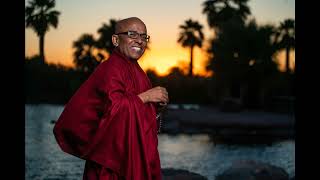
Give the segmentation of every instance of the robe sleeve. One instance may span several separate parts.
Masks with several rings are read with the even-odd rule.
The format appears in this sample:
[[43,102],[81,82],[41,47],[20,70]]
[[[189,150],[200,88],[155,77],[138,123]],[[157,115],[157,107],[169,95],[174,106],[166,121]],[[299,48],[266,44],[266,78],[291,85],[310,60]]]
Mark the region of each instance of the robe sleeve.
[[[128,80],[125,71],[126,67],[116,65],[114,66],[106,66],[103,72],[98,70],[82,89],[87,89],[79,92],[75,98],[67,106],[58,121],[54,131],[59,145],[66,152],[86,160],[94,161],[107,168],[109,168],[128,179],[151,179],[147,154],[154,154],[147,151],[147,146],[152,146],[156,143],[147,139],[145,129],[151,126],[152,122],[156,123],[156,121],[150,117],[155,117],[155,111],[151,108],[146,108],[146,106],[138,96],[133,86],[134,82]],[[84,105],[80,105],[78,109],[69,107],[77,107],[74,103],[81,102],[75,99],[82,99],[91,93],[95,94],[94,98],[90,97]],[[74,119],[75,113],[78,119]],[[92,114],[90,116],[83,114]],[[101,111],[101,113],[95,112],[96,111]],[[155,148],[150,151],[155,151]]]

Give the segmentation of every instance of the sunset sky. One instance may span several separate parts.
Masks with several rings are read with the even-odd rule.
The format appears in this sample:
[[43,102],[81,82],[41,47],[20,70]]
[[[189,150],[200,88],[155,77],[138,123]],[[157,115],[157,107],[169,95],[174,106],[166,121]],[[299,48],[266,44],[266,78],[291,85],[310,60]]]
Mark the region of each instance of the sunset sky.
[[[121,19],[134,16],[138,17],[144,21],[147,26],[148,33],[151,37],[150,48],[139,61],[140,64],[144,70],[151,68],[156,70],[160,75],[165,75],[170,68],[174,66],[187,67],[189,62],[190,56],[189,49],[183,48],[177,42],[179,31],[179,25],[183,24],[185,20],[190,18],[197,21],[204,26],[203,30],[206,40],[212,38],[213,31],[208,28],[206,17],[202,12],[204,0],[160,0],[156,1],[146,0],[137,0],[133,1],[127,0],[56,0],[56,5],[55,9],[61,12],[57,29],[50,28],[45,37],[45,52],[46,60],[50,63],[60,63],[71,67],[73,63],[73,55],[72,43],[85,33],[93,34],[96,39],[98,37],[97,30],[101,27],[103,23],[109,23],[109,19]],[[272,24],[278,26],[280,22],[287,18],[291,18],[295,19],[295,0],[250,0],[248,4],[251,10],[251,14],[256,20],[258,24]],[[38,38],[33,30],[28,27],[25,31],[25,55],[28,57],[38,54],[39,44]],[[209,75],[205,70],[206,55],[205,51],[206,43],[202,49],[195,49],[194,54],[194,73],[201,75]],[[284,53],[279,54],[280,64],[284,59]],[[292,64],[294,64],[295,57],[294,52],[291,55]],[[29,0],[24,0],[26,5]]]

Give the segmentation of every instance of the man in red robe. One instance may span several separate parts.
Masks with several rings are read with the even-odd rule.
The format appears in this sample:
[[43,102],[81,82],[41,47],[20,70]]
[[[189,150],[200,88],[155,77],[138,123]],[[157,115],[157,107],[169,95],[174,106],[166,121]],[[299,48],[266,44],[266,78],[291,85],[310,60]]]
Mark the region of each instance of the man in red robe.
[[86,162],[83,177],[84,180],[116,180],[120,179],[131,180],[161,180],[161,171],[159,153],[157,148],[158,142],[157,132],[158,126],[156,120],[156,103],[167,104],[169,99],[166,89],[162,87],[152,87],[148,78],[137,62],[144,52],[149,38],[145,24],[139,18],[131,17],[117,22],[114,35],[112,35],[112,42],[115,48],[108,60],[101,63],[72,97],[66,105],[53,130],[57,142],[63,151],[85,160]]

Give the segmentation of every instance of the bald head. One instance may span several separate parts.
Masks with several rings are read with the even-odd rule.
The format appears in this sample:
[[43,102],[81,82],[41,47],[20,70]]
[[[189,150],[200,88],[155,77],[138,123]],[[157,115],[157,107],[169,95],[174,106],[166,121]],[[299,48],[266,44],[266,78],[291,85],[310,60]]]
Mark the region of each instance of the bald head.
[[136,17],[131,17],[129,18],[123,19],[117,22],[115,26],[115,33],[118,33],[128,31],[131,26],[135,24],[139,24],[144,26],[146,30],[146,26],[142,20]]
[[133,60],[137,60],[141,57],[145,50],[147,43],[148,38],[146,40],[147,32],[146,26],[143,21],[136,17],[131,17],[129,18],[123,19],[118,21],[115,26],[115,34],[112,35],[112,42],[118,51],[128,58]]

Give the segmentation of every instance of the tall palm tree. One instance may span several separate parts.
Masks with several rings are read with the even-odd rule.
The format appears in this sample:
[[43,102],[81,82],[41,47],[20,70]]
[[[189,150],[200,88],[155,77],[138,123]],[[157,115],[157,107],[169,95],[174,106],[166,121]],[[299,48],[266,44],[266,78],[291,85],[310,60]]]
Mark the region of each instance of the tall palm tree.
[[251,12],[247,4],[248,0],[208,0],[203,3],[204,9],[203,8],[203,13],[207,15],[207,21],[209,25],[209,27],[218,29],[224,23],[230,21],[228,20],[238,19],[245,23],[247,16],[251,14]]
[[282,23],[281,21],[278,31],[278,33],[276,38],[278,42],[278,46],[280,50],[281,49],[285,48],[286,50],[286,73],[290,74],[289,62],[290,64],[290,56],[289,58],[290,49],[294,49],[295,47],[295,20],[291,19],[285,19]]
[[193,74],[193,70],[192,72],[193,66],[193,50],[195,46],[202,47],[202,43],[204,39],[204,36],[202,30],[203,26],[196,21],[194,21],[190,19],[189,19],[185,21],[185,24],[179,26],[179,27],[181,30],[178,40],[178,43],[181,43],[183,47],[190,47],[190,59],[189,76],[192,76]]
[[[222,97],[232,95],[231,87],[234,82],[239,83],[240,87],[238,92],[242,89],[246,89],[247,85],[258,82],[260,83],[254,85],[256,93],[263,90],[263,82],[268,82],[271,77],[277,72],[276,64],[273,61],[272,57],[276,50],[273,39],[274,33],[276,28],[270,25],[258,26],[254,20],[243,25],[241,22],[233,21],[233,23],[227,23],[223,25],[223,30],[218,37],[216,37],[209,41],[211,45],[207,52],[211,55],[207,68],[213,71],[216,81],[215,80],[218,94],[216,94],[218,102]],[[254,97],[256,96],[250,93],[250,96]],[[240,95],[242,100],[244,94]]]
[[38,37],[39,37],[39,56],[43,63],[45,62],[44,49],[44,38],[46,33],[49,29],[50,25],[57,29],[58,23],[58,17],[60,14],[60,12],[52,9],[55,7],[55,0],[31,0],[30,2],[29,0],[29,5],[25,8],[26,26],[31,28],[36,32]]

